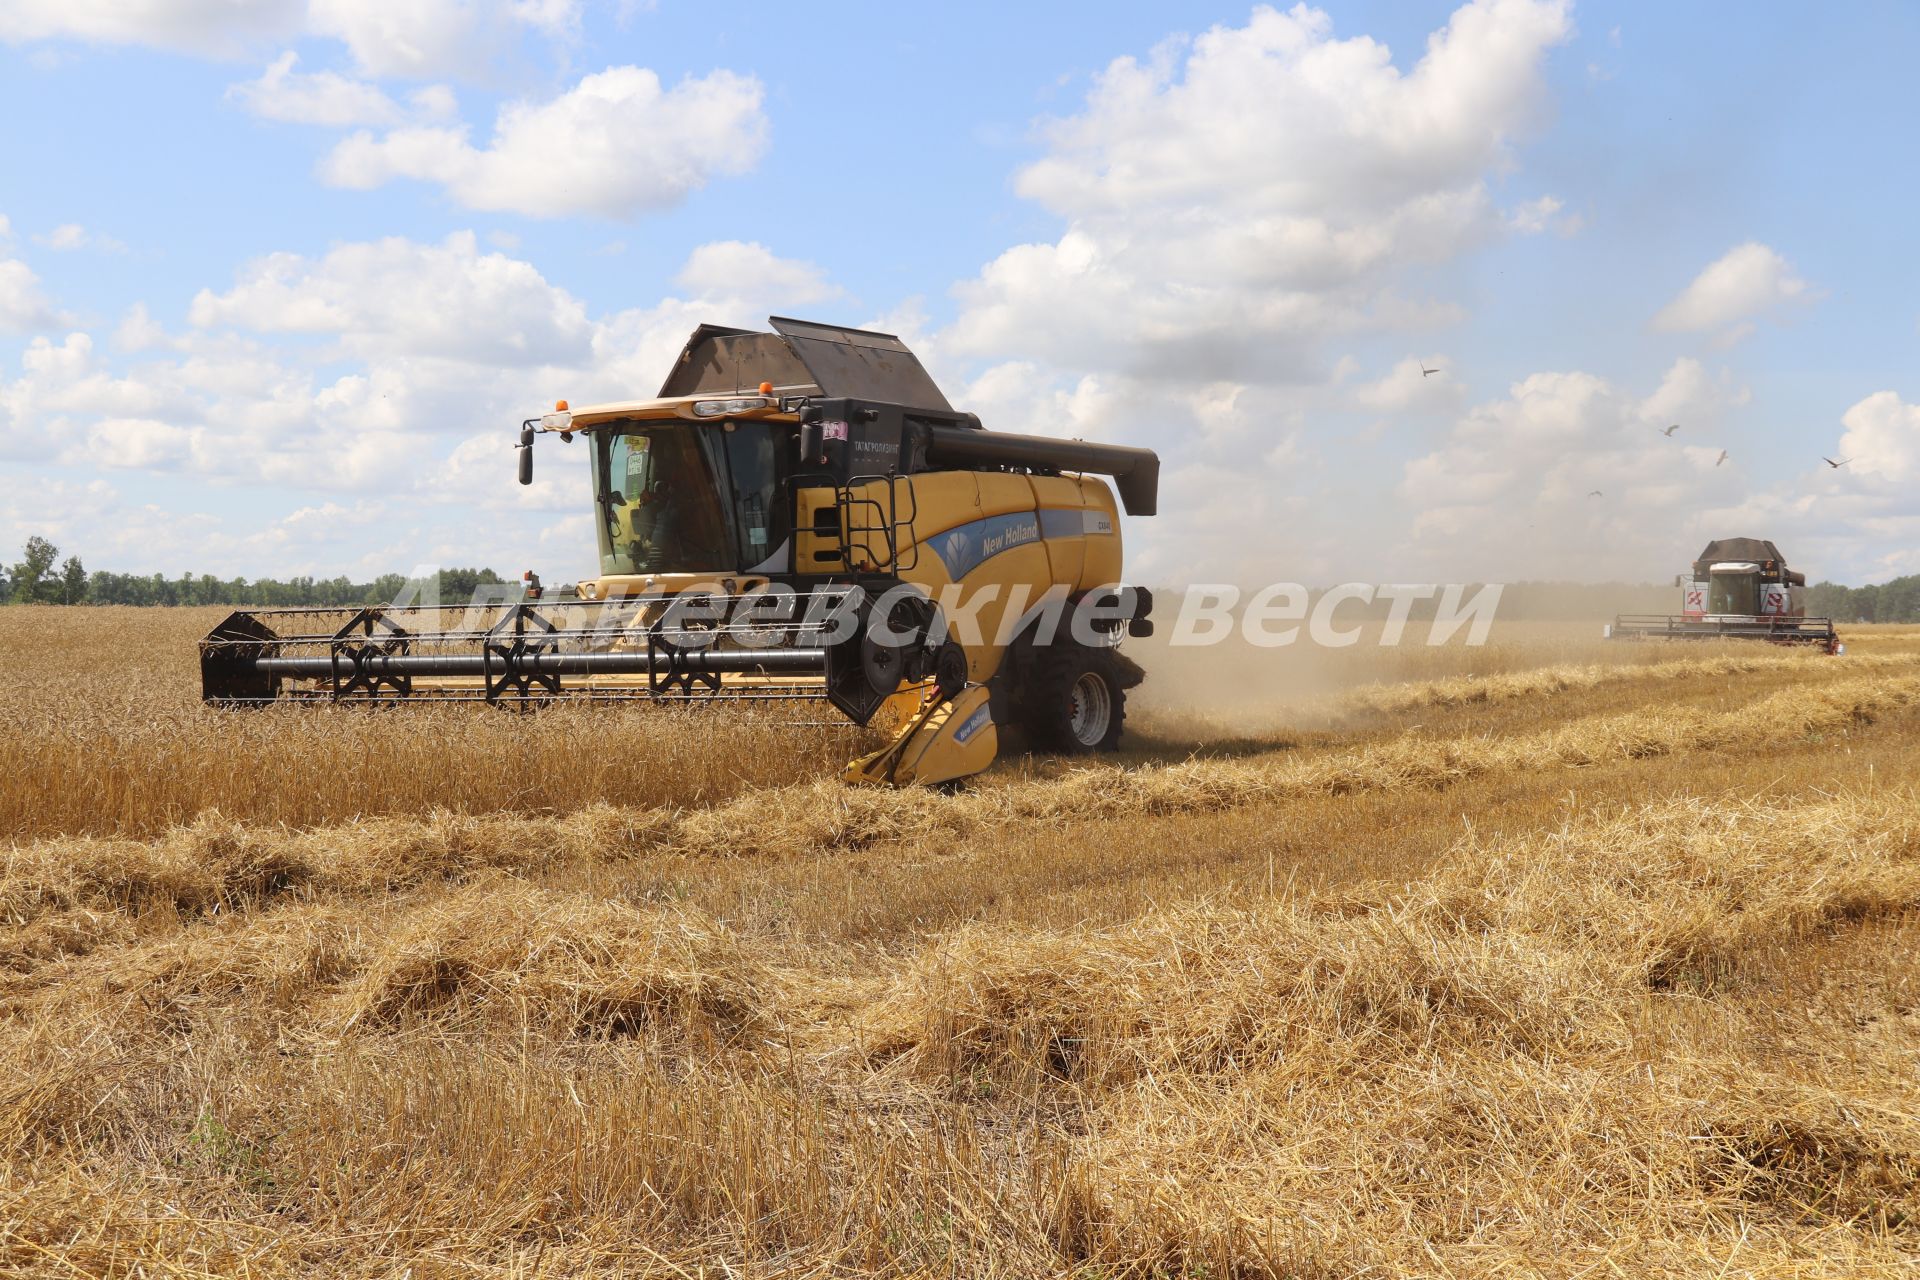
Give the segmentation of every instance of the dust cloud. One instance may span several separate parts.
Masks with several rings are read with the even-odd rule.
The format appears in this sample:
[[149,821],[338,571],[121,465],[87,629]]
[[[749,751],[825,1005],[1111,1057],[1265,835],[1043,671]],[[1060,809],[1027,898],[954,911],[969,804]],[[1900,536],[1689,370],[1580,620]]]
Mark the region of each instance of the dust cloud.
[[1313,642],[1304,624],[1292,644],[1267,648],[1250,643],[1240,626],[1216,644],[1175,643],[1180,599],[1173,591],[1156,594],[1155,636],[1127,639],[1123,651],[1146,671],[1146,681],[1128,696],[1141,730],[1154,736],[1203,740],[1335,727],[1347,718],[1341,699],[1361,688],[1463,677],[1484,677],[1566,663],[1618,663],[1646,657],[1603,639],[1603,628],[1618,612],[1667,611],[1671,591],[1628,585],[1588,586],[1525,584],[1507,589],[1482,644],[1469,644],[1470,628],[1462,626],[1436,644],[1429,620],[1408,620],[1396,644],[1386,644],[1386,623],[1361,604],[1339,614],[1338,631],[1358,631],[1352,643],[1336,648]]

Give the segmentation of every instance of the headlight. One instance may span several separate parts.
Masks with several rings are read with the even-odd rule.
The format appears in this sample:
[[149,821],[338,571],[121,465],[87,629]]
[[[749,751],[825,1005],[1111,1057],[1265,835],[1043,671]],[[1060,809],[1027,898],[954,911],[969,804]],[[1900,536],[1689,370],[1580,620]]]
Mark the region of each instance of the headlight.
[[751,411],[768,407],[770,400],[765,397],[745,397],[736,399],[696,401],[693,406],[693,413],[696,417],[707,418]]
[[570,429],[572,422],[571,413],[563,410],[545,414],[541,419],[542,429],[549,431],[564,431]]

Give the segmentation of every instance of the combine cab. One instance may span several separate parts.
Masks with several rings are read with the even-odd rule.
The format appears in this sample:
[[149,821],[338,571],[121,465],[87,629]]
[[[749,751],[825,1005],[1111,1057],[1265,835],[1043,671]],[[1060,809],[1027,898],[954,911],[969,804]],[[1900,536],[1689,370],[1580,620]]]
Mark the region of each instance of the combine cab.
[[1605,633],[1615,639],[1671,638],[1682,639],[1749,638],[1784,644],[1819,645],[1831,654],[1843,651],[1831,619],[1805,617],[1804,574],[1790,570],[1772,541],[1738,538],[1711,541],[1694,563],[1691,574],[1675,579],[1682,592],[1682,613],[1675,615],[1619,615]]
[[244,611],[231,615],[200,644],[204,697],[213,704],[471,701],[527,706],[556,701],[818,699],[853,721],[896,730],[888,747],[847,766],[850,782],[935,783],[984,769],[997,752],[997,725],[1016,727],[1033,746],[1072,753],[1113,749],[1121,732],[1126,691],[1142,673],[1117,650],[1123,633],[1148,634],[1149,595],[1121,585],[1120,512],[1154,514],[1159,460],[1150,450],[985,431],[974,416],[953,410],[909,349],[894,336],[775,318],[770,333],[701,326],[686,344],[656,398],[567,408],[521,424],[519,481],[531,483],[533,442],[547,433],[588,452],[600,569],[567,604],[529,598],[497,607]]

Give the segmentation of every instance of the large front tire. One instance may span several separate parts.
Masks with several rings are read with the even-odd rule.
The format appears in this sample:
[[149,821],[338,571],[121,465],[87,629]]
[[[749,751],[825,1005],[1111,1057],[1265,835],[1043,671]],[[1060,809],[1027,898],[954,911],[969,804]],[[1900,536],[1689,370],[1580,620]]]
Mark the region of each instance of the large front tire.
[[1090,754],[1117,750],[1124,722],[1127,678],[1114,651],[1073,644],[1056,644],[1039,649],[1018,701],[1016,715],[1028,740],[1036,749],[1067,754]]

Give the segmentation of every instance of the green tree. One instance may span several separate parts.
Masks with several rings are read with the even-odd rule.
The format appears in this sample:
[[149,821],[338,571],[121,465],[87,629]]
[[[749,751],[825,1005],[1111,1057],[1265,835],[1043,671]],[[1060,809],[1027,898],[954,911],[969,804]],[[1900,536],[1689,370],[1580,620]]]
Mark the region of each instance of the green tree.
[[71,555],[63,564],[61,572],[61,602],[70,605],[86,603],[88,596],[88,576],[79,557]]
[[37,603],[50,602],[57,599],[57,587],[52,575],[53,566],[58,556],[58,549],[45,538],[36,535],[29,538],[24,549],[22,560],[14,565],[9,575],[11,582],[11,598],[17,603]]

